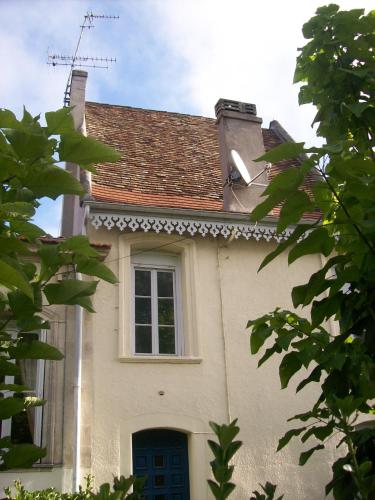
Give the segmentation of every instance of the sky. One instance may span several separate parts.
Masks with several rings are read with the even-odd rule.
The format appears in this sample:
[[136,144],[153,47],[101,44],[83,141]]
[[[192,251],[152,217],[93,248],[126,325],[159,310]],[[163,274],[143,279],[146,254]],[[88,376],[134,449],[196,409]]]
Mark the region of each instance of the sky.
[[[84,31],[78,55],[116,58],[116,62],[107,69],[88,69],[87,100],[108,103],[214,117],[214,106],[219,98],[233,99],[256,104],[258,113],[263,119],[263,126],[268,127],[270,121],[276,118],[295,140],[313,144],[317,141],[310,125],[315,114],[312,106],[298,106],[298,86],[293,85],[293,75],[298,48],[305,44],[301,31],[302,26],[314,13],[317,7],[325,4],[324,0],[143,0],[0,0],[0,56],[1,66],[0,89],[0,107],[9,108],[20,116],[24,105],[34,115],[61,108],[69,70],[66,66],[47,66],[48,54],[73,55],[84,16],[88,11],[98,14],[121,16],[118,20],[95,20],[93,29]],[[47,232],[55,236],[59,234],[61,213],[61,199],[56,202],[44,201],[34,220]],[[371,0],[337,0],[342,9],[361,8],[368,10],[374,7]]]

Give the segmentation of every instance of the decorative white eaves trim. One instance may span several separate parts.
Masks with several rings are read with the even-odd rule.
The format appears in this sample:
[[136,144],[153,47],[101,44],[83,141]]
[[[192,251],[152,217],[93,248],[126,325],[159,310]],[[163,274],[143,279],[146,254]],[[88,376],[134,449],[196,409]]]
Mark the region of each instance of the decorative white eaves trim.
[[177,218],[166,216],[160,217],[153,216],[107,213],[100,213],[96,212],[90,214],[89,219],[92,226],[97,229],[103,226],[109,230],[116,228],[123,232],[126,229],[133,231],[137,231],[161,233],[164,232],[168,234],[176,233],[180,235],[187,234],[191,236],[200,236],[204,237],[208,235],[215,237],[222,236],[226,239],[232,237],[236,239],[242,237],[247,240],[254,239],[257,241],[263,239],[267,241],[274,240],[278,242],[286,239],[291,233],[289,229],[277,235],[275,226],[254,224],[248,223],[243,224],[223,221],[209,221],[205,220]]

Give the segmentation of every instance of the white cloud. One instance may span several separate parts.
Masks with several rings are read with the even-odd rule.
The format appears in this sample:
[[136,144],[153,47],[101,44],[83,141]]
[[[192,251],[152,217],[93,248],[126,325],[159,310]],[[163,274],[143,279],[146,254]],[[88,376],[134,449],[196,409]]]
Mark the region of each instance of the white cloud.
[[[314,135],[309,126],[314,116],[314,110],[307,106],[299,108],[297,102],[297,90],[292,84],[297,48],[304,43],[301,32],[302,25],[313,15],[317,7],[325,2],[313,0],[306,0],[302,2],[270,0],[260,2],[245,0],[220,1],[216,0],[185,1],[167,0],[155,0],[152,4],[158,17],[154,25],[176,57],[185,59],[188,67],[179,84],[190,97],[190,103],[202,114],[212,116],[214,105],[219,97],[230,98],[255,103],[267,127],[269,120],[278,119],[296,139],[311,141]],[[359,7],[357,2],[348,0],[339,2],[342,8]],[[370,7],[370,1],[364,0],[361,4]]]

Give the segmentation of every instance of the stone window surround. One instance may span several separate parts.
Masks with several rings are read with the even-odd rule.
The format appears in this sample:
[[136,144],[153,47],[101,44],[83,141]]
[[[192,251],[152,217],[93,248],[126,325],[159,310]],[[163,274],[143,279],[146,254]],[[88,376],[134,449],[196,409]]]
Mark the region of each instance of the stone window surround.
[[131,255],[142,250],[150,249],[168,243],[168,237],[164,235],[158,235],[152,234],[146,235],[138,233],[130,234],[119,234],[119,348],[119,361],[123,362],[156,363],[200,363],[197,329],[195,283],[196,285],[196,253],[195,242],[190,239],[179,242],[168,244],[168,252],[176,255],[180,258],[181,274],[181,328],[183,332],[181,339],[181,356],[171,355],[134,355],[132,345],[132,303],[132,268]]

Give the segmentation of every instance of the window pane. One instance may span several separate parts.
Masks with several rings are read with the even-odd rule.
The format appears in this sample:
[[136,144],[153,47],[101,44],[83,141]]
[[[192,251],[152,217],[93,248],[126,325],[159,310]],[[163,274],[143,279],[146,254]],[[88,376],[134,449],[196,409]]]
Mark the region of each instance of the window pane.
[[158,297],[173,297],[173,272],[162,272],[158,271],[157,275],[158,291]]
[[146,270],[135,270],[135,295],[146,296],[151,296],[151,272]]
[[135,352],[138,353],[146,353],[144,354],[152,353],[152,339],[151,330],[152,332],[151,326],[135,326]]
[[174,325],[174,300],[172,299],[159,299],[158,302],[158,321],[159,325]]
[[174,327],[159,327],[159,354],[176,354],[175,341],[175,331]]
[[151,298],[142,298],[136,297],[135,300],[135,323],[138,324],[151,324]]

